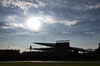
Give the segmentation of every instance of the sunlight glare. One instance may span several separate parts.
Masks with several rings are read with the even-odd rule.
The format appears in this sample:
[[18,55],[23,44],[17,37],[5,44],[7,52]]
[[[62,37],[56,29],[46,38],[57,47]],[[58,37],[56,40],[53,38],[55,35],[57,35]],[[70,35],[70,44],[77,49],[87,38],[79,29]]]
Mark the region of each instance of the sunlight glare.
[[26,24],[29,29],[35,30],[39,30],[39,29],[41,25],[41,23],[38,17],[30,17],[32,18],[28,19]]

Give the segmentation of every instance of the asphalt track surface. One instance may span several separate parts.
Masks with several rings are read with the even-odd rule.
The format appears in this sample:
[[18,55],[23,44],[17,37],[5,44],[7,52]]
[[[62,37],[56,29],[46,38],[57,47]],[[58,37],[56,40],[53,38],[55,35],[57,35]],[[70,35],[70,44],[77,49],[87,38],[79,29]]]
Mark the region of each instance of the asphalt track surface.
[[8,63],[21,62],[27,62],[40,63],[100,63],[100,61],[4,61],[0,62],[1,63]]

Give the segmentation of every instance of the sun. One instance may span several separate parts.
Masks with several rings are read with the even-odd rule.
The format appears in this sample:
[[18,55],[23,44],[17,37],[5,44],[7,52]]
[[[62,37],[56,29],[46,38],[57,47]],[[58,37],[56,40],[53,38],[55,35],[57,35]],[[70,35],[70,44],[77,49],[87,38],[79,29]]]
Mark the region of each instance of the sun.
[[39,30],[39,29],[41,25],[41,23],[38,17],[32,17],[28,19],[26,23],[27,27],[32,30]]

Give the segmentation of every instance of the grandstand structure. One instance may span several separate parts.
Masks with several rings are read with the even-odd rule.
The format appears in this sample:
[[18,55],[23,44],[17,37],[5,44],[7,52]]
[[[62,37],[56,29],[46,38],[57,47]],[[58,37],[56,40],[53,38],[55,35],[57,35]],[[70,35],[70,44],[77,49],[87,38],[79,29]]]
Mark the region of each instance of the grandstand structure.
[[80,54],[79,51],[84,52],[82,53],[87,52],[88,52],[88,51],[82,48],[70,47],[70,41],[68,40],[57,40],[56,43],[47,43],[33,42],[35,44],[46,46],[48,47],[46,48],[32,48],[32,47],[31,45],[29,49],[32,50],[36,50],[34,51],[30,51],[26,52],[28,51],[22,53],[23,57],[28,57],[28,59],[32,60],[33,57],[35,60],[70,60],[68,59],[72,60],[70,59],[76,59],[76,60],[80,58]]
[[47,51],[56,51],[60,52],[73,51],[77,51],[86,52],[88,51],[82,48],[72,47],[70,47],[70,40],[57,40],[56,43],[45,43],[33,42],[35,44],[47,46],[49,46],[49,48],[32,48],[32,46],[30,46],[31,51],[32,50],[36,50]]

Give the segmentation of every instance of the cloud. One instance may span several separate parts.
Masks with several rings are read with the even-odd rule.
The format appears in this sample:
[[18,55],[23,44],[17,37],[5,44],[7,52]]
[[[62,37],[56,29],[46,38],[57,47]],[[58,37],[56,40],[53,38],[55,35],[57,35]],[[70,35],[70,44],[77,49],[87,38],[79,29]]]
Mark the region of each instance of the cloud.
[[10,21],[14,21],[16,16],[7,16],[7,18],[3,21],[9,22]]
[[55,20],[54,18],[50,17],[46,18],[48,19],[44,19],[44,22],[52,24],[54,23],[58,23],[63,24],[67,26],[71,26],[76,24],[80,21],[76,20]]
[[8,29],[21,27],[23,28],[25,27],[21,24],[11,23],[5,23],[6,26],[2,26],[2,29]]
[[46,5],[46,4],[40,1],[38,1],[40,7],[45,7]]
[[3,29],[9,29],[20,28],[18,27],[24,28],[24,24],[23,26],[20,22],[20,24],[18,23],[14,23],[16,22],[15,19],[16,21],[16,16],[6,16],[4,20],[5,21],[0,21],[0,28]]
[[35,7],[36,8],[41,7],[45,7],[45,3],[41,2],[42,1],[37,1],[38,3],[37,4],[33,2],[27,2],[24,0],[1,0],[1,4],[5,7],[13,6],[13,8],[17,7],[22,10],[26,11],[30,8]]
[[96,4],[98,5],[90,6],[89,7],[90,9],[97,8],[95,9],[100,8],[100,4]]
[[44,22],[52,24],[52,23],[56,23],[58,22],[53,19],[54,18],[49,17],[43,20]]
[[91,5],[85,7],[88,9],[96,9],[100,8],[100,4],[95,4],[97,5]]
[[66,25],[69,26],[77,24],[79,21],[77,20],[70,20],[72,21],[66,20],[62,20],[64,21],[60,21],[58,22]]

